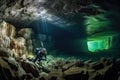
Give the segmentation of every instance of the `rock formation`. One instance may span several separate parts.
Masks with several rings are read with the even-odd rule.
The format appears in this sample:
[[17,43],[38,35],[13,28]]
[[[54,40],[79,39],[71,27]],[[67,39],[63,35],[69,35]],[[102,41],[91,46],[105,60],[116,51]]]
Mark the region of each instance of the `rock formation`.
[[[71,13],[73,17],[76,14],[83,13],[81,14],[88,15],[94,15],[106,12],[103,10],[105,9],[100,6],[96,5],[94,2],[94,0],[70,0],[72,1],[66,0],[51,0],[53,1],[45,0],[26,0],[28,1],[22,0],[11,0],[13,1],[9,0],[0,0],[1,4],[0,5],[0,17],[3,18],[3,19],[13,23],[18,23],[26,25],[32,22],[33,21],[37,20],[41,18],[41,14],[47,13],[50,14],[54,14],[59,15],[57,14],[63,15],[59,17],[67,16],[66,17],[66,18],[70,18],[69,17]],[[89,7],[90,5],[90,9]],[[14,21],[16,22],[13,22]]]
[[12,39],[11,42],[13,52],[14,50],[14,55],[15,57],[19,57],[26,56],[27,53],[26,50],[27,52],[26,48],[26,44],[24,43],[26,43],[24,38],[20,37],[16,39]]
[[[31,45],[30,42],[26,45],[27,42],[25,42],[31,40],[31,33],[32,33],[31,29],[22,29],[18,32],[19,36],[15,34],[17,33],[15,27],[12,25],[6,22],[1,20],[0,25],[0,80],[30,80],[40,76],[39,74],[40,74],[39,70],[35,64],[31,62],[30,63],[27,59],[27,55],[28,51],[27,52],[26,46],[28,46],[29,43],[32,47],[32,43]],[[32,53],[32,50],[31,51]]]
[[[3,53],[5,49],[11,52],[11,54],[9,54],[17,58],[20,57],[18,58],[23,57],[26,59],[26,57],[28,53],[28,52],[32,52],[33,50],[32,46],[33,48],[31,37],[32,33],[32,29],[28,28],[21,29],[18,33],[20,35],[16,35],[17,32],[16,31],[15,27],[12,25],[6,22],[1,20],[0,25],[0,35],[1,33],[0,38],[0,49],[3,50]],[[29,46],[27,49],[26,46]]]
[[19,36],[25,38],[27,48],[26,48],[28,52],[28,53],[32,53],[33,51],[33,45],[32,36],[33,32],[31,28],[22,28],[24,29],[20,29],[18,33]]
[[[108,59],[104,58],[104,61],[102,57],[102,59],[96,62],[90,62],[88,61],[84,62],[79,60],[73,59],[75,60],[61,58],[53,57],[52,56],[53,60],[49,60],[51,59],[49,55],[48,58],[48,60],[44,63],[34,63],[27,60],[24,60],[16,59],[10,56],[0,55],[0,74],[0,79],[7,80],[7,79],[11,80],[15,79],[20,80],[119,80],[118,77],[119,79],[120,64],[120,60]],[[0,52],[0,54],[5,54],[2,52]],[[45,63],[50,63],[46,65],[45,64]]]

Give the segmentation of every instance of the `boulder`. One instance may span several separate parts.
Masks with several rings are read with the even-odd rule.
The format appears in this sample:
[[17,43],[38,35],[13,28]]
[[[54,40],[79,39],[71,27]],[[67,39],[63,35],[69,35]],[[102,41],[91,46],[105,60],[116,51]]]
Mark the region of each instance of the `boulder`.
[[67,64],[63,65],[62,69],[64,70],[62,71],[69,69],[71,67],[76,65],[76,61],[70,61],[70,63],[65,63]]
[[103,80],[103,76],[104,77],[102,74],[95,72],[97,73],[95,73],[91,76],[90,76],[89,80]]
[[22,80],[35,80],[33,75],[31,73],[27,73],[27,74],[22,76],[21,79]]
[[76,62],[75,66],[78,67],[83,67],[85,65],[84,62],[80,61],[76,61]]
[[63,74],[62,69],[52,69],[50,73],[49,74],[49,79],[51,80],[55,80],[59,78],[62,78],[63,76]]
[[11,57],[8,58],[4,57],[0,57],[0,75],[1,73],[0,79],[7,80],[7,79],[10,80],[20,80],[20,76],[21,77],[24,75],[26,75],[26,73],[23,69],[18,63],[19,62],[15,62],[17,61],[13,58]]
[[40,76],[40,72],[36,65],[34,63],[27,61],[21,61],[20,63],[23,68],[24,69],[26,73],[30,73],[35,77],[39,77]]
[[44,72],[43,72],[39,74],[41,75],[40,76],[39,80],[48,80],[49,78],[49,74]]
[[64,71],[64,78],[67,80],[88,80],[89,76],[87,71],[86,68],[74,67],[69,68],[68,70]]
[[98,63],[91,64],[91,68],[96,70],[103,69],[104,68],[104,64],[100,62],[96,62]]

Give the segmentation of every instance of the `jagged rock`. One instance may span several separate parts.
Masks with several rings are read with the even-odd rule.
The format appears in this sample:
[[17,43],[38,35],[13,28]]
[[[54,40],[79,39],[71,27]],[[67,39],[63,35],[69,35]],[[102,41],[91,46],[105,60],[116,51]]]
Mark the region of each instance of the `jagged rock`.
[[63,76],[63,74],[62,69],[58,68],[60,69],[52,69],[50,73],[49,74],[49,79],[52,80],[53,77],[55,79],[53,80],[58,80],[56,79],[64,77]]
[[64,71],[64,78],[67,80],[88,80],[89,76],[87,71],[86,68],[74,67],[69,68],[68,70]]
[[103,63],[98,62],[94,64],[91,64],[91,68],[97,70],[104,68],[104,67]]
[[4,57],[8,57],[13,55],[13,51],[9,49],[1,48],[0,49],[0,56]]
[[95,72],[93,76],[92,74],[92,79],[95,80],[99,80],[103,79],[103,75],[100,74],[96,72],[96,74]]
[[[104,61],[105,60],[95,62],[87,63],[90,66],[88,67],[84,66],[86,65],[85,63],[80,62],[82,61],[75,60],[67,61],[63,59],[58,59],[58,61],[55,57],[56,61],[54,59],[54,63],[51,63],[51,68],[48,67],[50,66],[44,66],[39,70],[35,64],[26,60],[19,60],[18,58],[17,62],[13,57],[0,57],[0,76],[1,74],[0,78],[6,80],[6,76],[10,78],[10,80],[21,80],[19,79],[26,80],[118,80],[119,76],[119,74],[120,68],[119,70],[120,64],[120,60],[117,60],[112,63],[108,65],[104,64],[107,62],[109,62],[109,60],[108,59]],[[68,64],[72,63],[75,62],[75,64],[74,64],[70,67],[64,71],[63,72],[62,67],[58,67]],[[42,68],[48,68],[49,70],[49,72],[48,72],[43,69]],[[102,63],[105,66],[103,67],[99,67],[97,66],[101,66]],[[76,65],[78,62],[80,65]],[[82,63],[82,65],[81,67],[81,63]],[[42,64],[41,62],[40,65]],[[56,67],[57,65],[57,69]],[[40,71],[41,69],[41,73]]]
[[30,73],[35,77],[39,77],[40,75],[39,69],[36,67],[34,63],[27,61],[21,61],[20,63],[23,68],[24,69],[26,73]]
[[109,75],[107,74],[109,70],[110,68],[111,70],[111,66],[109,66],[102,69],[98,70],[96,70],[92,69],[88,70],[89,76],[89,80],[102,80],[100,79],[104,80],[108,80],[110,79],[105,79],[106,75]]
[[89,78],[88,80],[94,80],[92,79],[95,74],[96,74],[96,70],[92,69],[90,69],[88,70]]
[[[11,79],[15,79],[15,75],[8,64],[7,65],[7,61],[6,63],[1,57],[0,59],[0,72],[1,76],[0,77],[5,80],[9,78],[9,79],[13,80]],[[19,80],[19,79],[18,78],[18,80]]]
[[15,59],[11,57],[7,58],[0,57],[0,75],[1,73],[0,80],[2,78],[4,80],[8,79],[13,80],[20,80],[20,76],[21,77],[26,74],[22,67],[17,63]]
[[0,33],[4,36],[8,36],[10,38],[14,37],[16,35],[15,28],[14,26],[4,21],[3,20],[0,24]]
[[85,65],[84,62],[80,61],[76,61],[76,62],[75,66],[78,67],[83,67]]
[[56,60],[56,61],[53,67],[56,69],[61,68],[62,68],[65,63],[65,61],[61,60]]
[[48,74],[44,72],[42,72],[41,74],[40,72],[40,76],[39,80],[48,80],[49,78],[49,74]]
[[87,64],[92,63],[92,60],[88,60],[83,63]]
[[65,70],[69,69],[70,67],[75,66],[76,62],[77,61],[72,61],[74,62],[71,62],[67,64],[63,65],[62,69]]
[[106,62],[107,60],[107,59],[103,57],[103,58],[100,59],[101,62]]
[[25,40],[25,39],[21,37],[16,38],[18,39],[12,39],[11,42],[11,47],[14,53],[14,56],[17,57],[21,57],[25,56],[25,59],[27,54],[26,52],[26,48],[25,43],[26,45]]
[[27,73],[27,74],[22,76],[21,79],[22,80],[33,80],[34,78],[34,77],[31,73]]
[[18,71],[18,66],[19,68],[18,64],[14,58],[10,57],[8,58],[3,58],[4,62],[5,60],[11,68],[12,69],[16,71]]
[[49,68],[49,66],[47,67],[43,67],[41,68],[43,72],[49,73],[50,72],[52,68]]
[[84,68],[76,67],[72,67],[67,70],[63,72],[65,73],[63,74],[68,75],[77,74],[85,72],[87,70]]
[[[12,25],[4,21],[1,21],[0,24],[0,34],[1,32],[0,39],[0,48],[4,50],[3,53],[6,52],[7,50],[9,54],[10,52],[10,56],[21,57],[27,58],[26,57],[27,53],[26,55],[27,51],[26,50],[26,42],[24,38],[20,37],[16,38],[15,40],[14,36],[15,38],[15,27]],[[5,50],[6,48],[6,51]]]
[[8,36],[4,35],[0,35],[0,48],[10,48],[10,38]]

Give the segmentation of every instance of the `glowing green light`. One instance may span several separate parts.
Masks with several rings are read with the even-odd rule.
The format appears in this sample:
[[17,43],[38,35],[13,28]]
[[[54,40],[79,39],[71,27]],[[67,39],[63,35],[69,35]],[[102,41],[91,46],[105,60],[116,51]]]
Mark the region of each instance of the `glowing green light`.
[[107,49],[111,46],[108,45],[111,43],[107,43],[110,41],[108,39],[110,38],[103,38],[105,39],[101,39],[89,41],[87,42],[88,48],[88,50],[94,52]]
[[101,14],[102,15],[89,16],[85,16],[86,19],[85,22],[87,34],[90,34],[96,32],[94,31],[98,31],[105,28],[109,27],[110,24],[111,26],[111,22],[107,17],[106,19],[105,15]]

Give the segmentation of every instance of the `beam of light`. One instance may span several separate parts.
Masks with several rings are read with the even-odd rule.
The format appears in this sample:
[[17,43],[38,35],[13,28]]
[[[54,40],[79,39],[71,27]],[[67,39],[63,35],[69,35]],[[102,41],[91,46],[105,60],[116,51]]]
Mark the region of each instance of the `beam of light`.
[[38,0],[38,2],[45,2],[47,0]]
[[40,18],[42,23],[42,26],[41,26],[44,32],[47,33],[48,33],[48,28],[47,24],[46,17],[45,15],[47,11],[46,10],[42,10]]
[[44,26],[46,22],[49,22],[53,24],[59,26],[57,27],[61,27],[65,28],[71,25],[74,25],[74,23],[71,23],[59,17],[49,13],[47,13],[47,10],[43,8],[41,8],[40,11],[41,11],[40,14],[40,18],[44,24]]
[[42,28],[45,33],[49,32],[48,31],[48,28],[46,18],[45,18],[41,16]]

